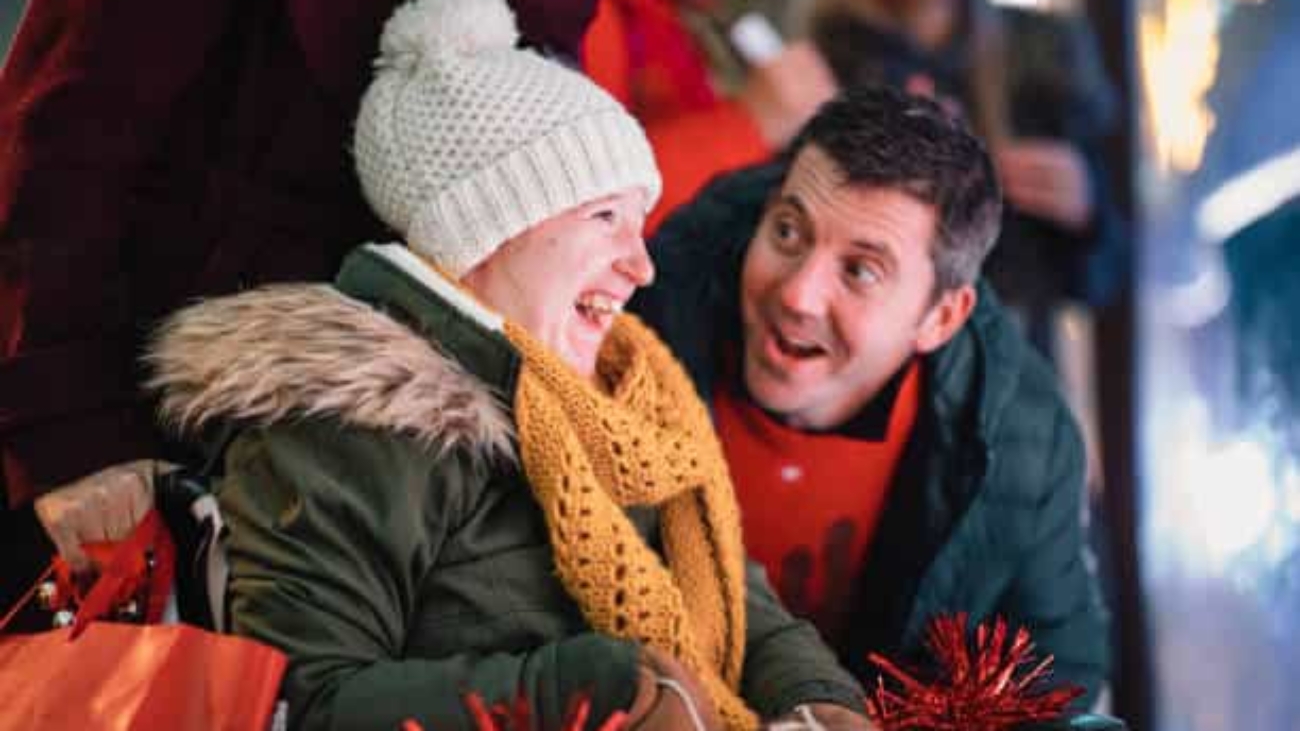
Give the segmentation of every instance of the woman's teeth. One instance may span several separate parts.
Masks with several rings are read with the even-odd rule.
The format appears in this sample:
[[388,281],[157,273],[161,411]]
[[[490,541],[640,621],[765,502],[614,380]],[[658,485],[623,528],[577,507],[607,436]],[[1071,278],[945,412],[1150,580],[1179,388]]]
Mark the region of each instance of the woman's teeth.
[[593,320],[599,321],[617,315],[622,311],[623,303],[607,295],[595,294],[584,296],[577,301],[577,307],[581,314]]

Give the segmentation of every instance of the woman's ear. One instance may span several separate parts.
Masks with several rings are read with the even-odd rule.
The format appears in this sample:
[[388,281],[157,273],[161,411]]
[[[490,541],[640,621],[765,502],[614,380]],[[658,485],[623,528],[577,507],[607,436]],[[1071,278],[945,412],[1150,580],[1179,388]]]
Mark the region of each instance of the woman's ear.
[[922,319],[916,339],[916,351],[921,354],[928,354],[943,346],[957,333],[970,317],[978,300],[977,292],[972,285],[963,285],[957,288],[945,290]]

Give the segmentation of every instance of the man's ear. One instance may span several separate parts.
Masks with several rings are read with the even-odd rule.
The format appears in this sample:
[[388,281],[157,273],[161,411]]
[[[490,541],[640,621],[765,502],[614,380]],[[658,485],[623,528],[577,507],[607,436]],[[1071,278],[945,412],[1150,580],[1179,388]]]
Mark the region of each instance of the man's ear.
[[916,351],[921,354],[931,353],[944,345],[964,326],[977,304],[978,296],[974,286],[968,284],[944,291],[922,319],[916,339]]

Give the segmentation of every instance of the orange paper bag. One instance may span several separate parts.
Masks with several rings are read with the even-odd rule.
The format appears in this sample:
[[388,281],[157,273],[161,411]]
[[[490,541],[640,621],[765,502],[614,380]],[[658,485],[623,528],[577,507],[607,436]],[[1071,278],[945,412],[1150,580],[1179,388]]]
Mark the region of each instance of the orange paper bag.
[[267,731],[287,660],[278,650],[244,638],[220,635],[186,625],[129,625],[93,621],[74,641],[69,628],[37,634],[0,637],[0,731],[31,731],[38,729],[115,730],[168,729]]

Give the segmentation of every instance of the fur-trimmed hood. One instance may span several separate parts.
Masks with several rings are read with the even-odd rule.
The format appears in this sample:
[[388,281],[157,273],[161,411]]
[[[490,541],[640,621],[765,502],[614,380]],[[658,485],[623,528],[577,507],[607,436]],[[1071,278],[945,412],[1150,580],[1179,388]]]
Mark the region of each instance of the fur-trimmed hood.
[[147,387],[161,393],[160,414],[165,424],[181,433],[191,433],[215,421],[230,420],[263,425],[304,417],[332,417],[352,426],[393,431],[414,438],[437,450],[467,449],[477,456],[513,458],[513,427],[499,394],[406,326],[327,285],[277,285],[200,303],[172,315],[157,332],[145,358],[154,373]]

